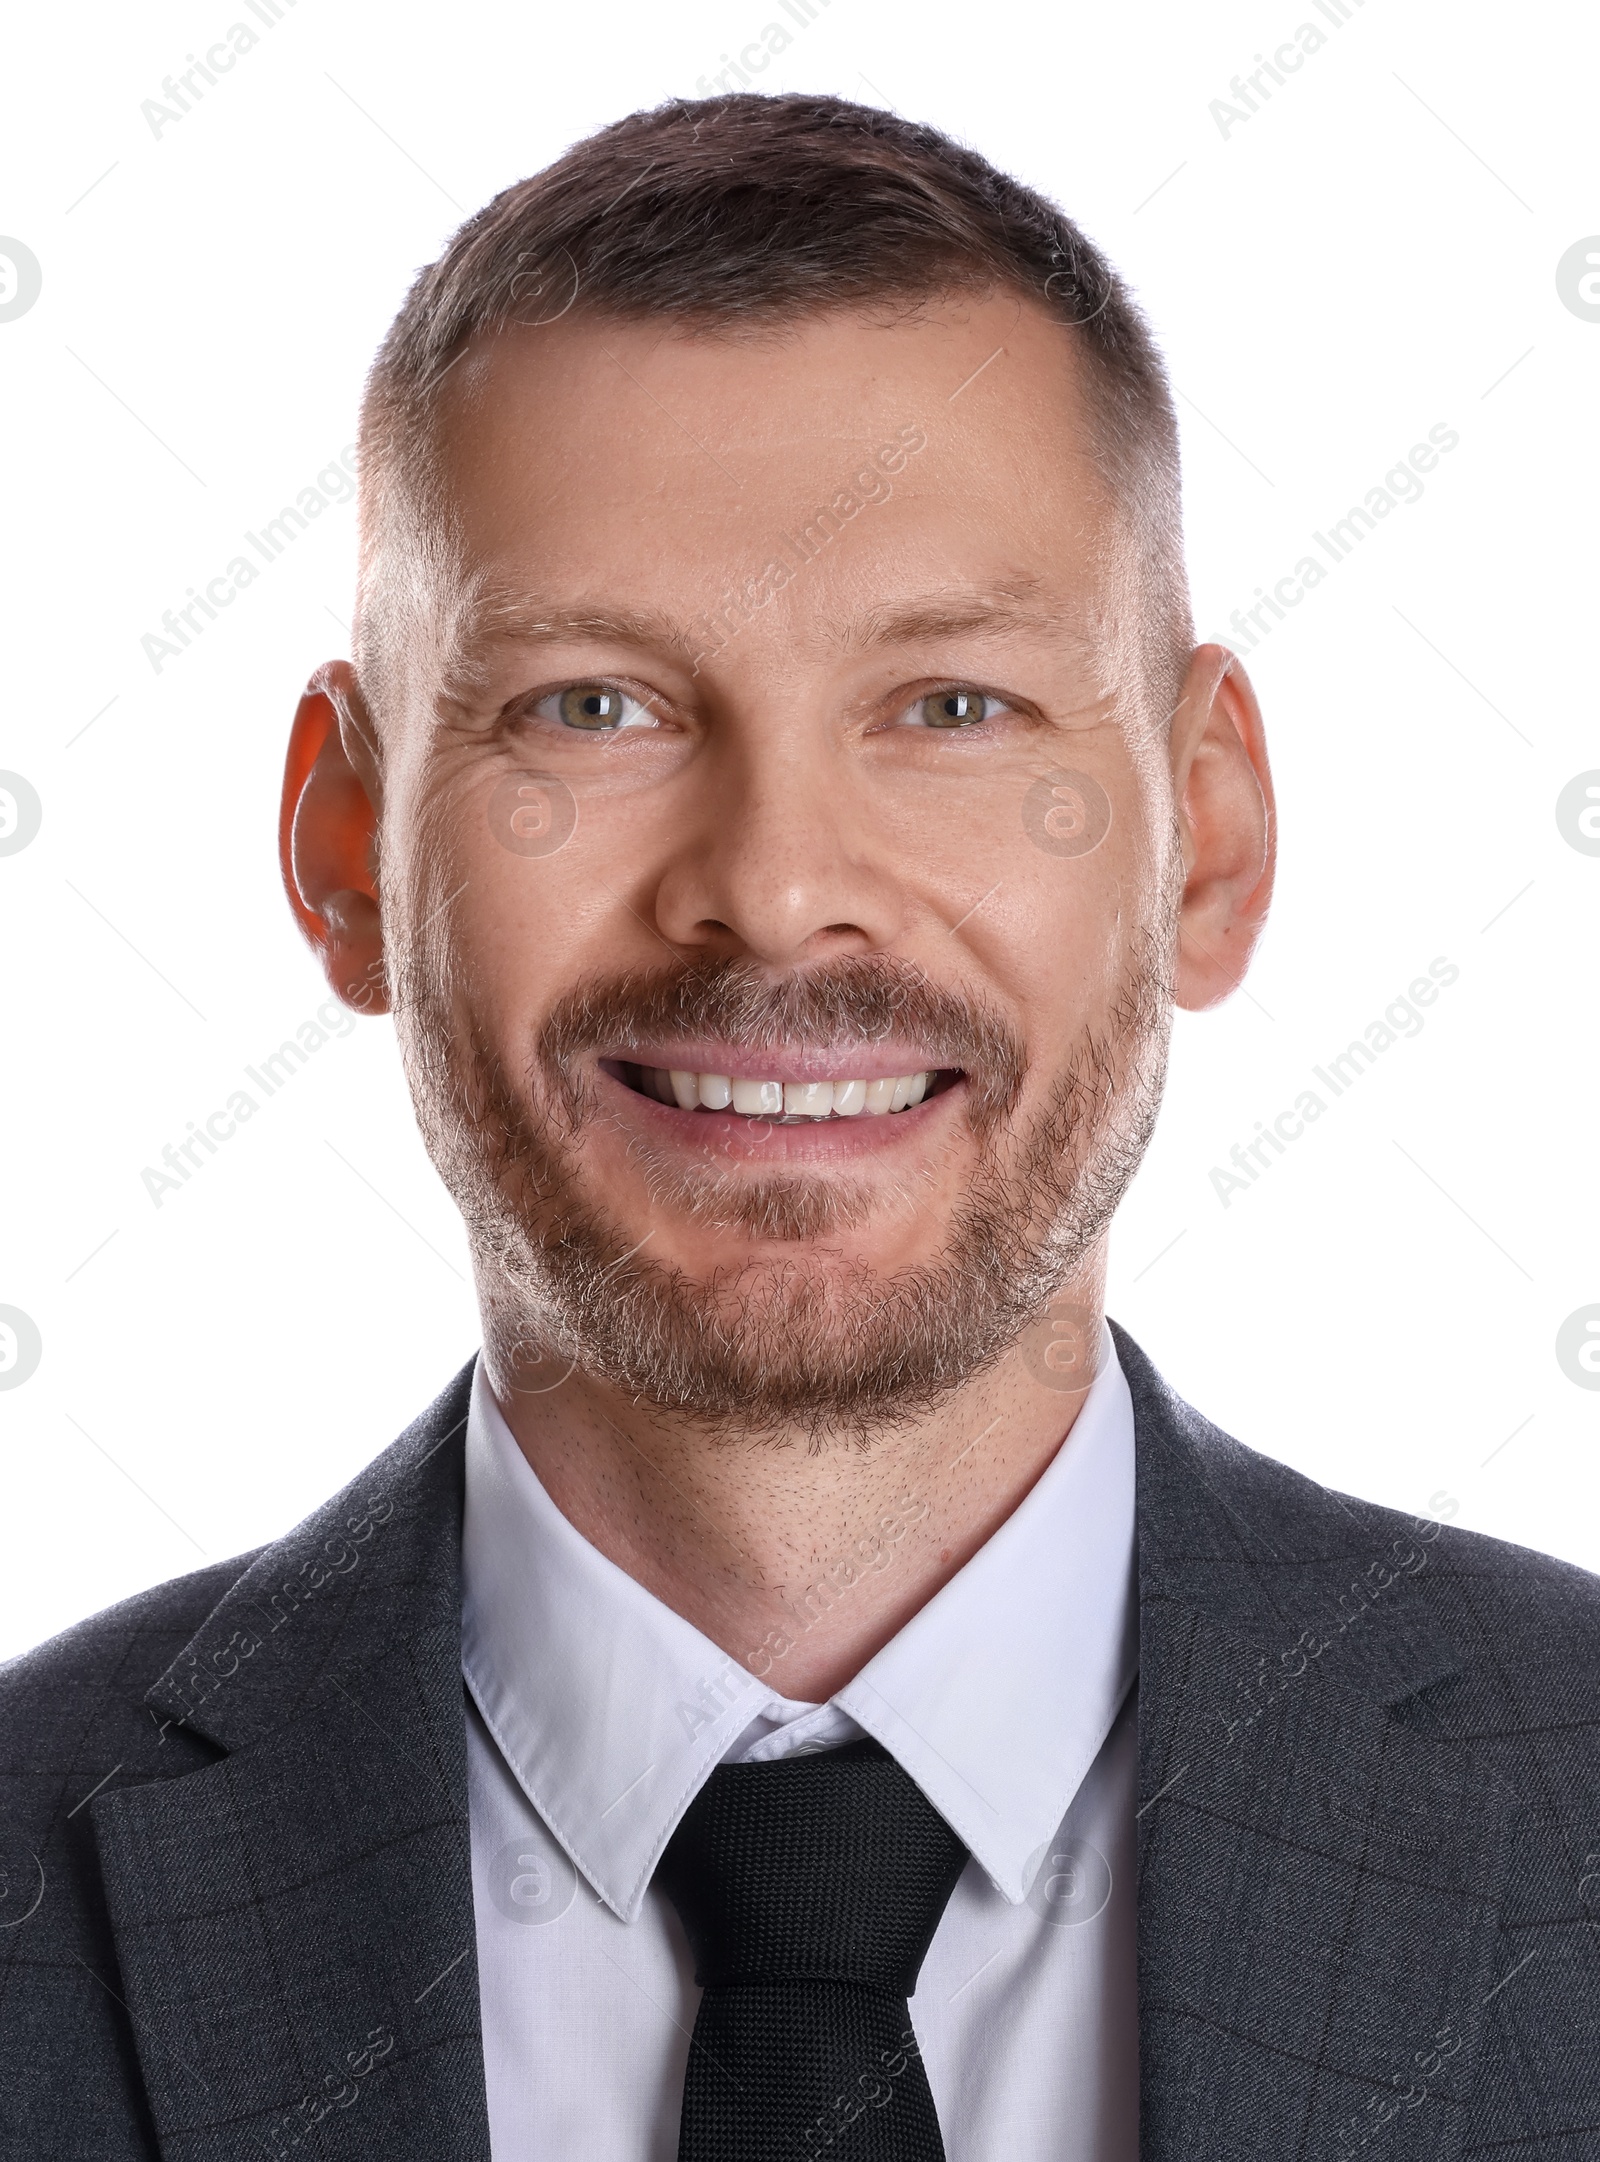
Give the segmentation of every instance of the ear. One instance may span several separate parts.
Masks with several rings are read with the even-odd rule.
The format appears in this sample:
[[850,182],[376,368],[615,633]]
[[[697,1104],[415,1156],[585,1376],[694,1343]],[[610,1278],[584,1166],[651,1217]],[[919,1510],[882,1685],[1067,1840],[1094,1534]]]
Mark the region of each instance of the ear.
[[379,1013],[389,1009],[376,874],[377,803],[381,770],[375,732],[349,662],[326,663],[313,677],[297,709],[288,746],[280,819],[280,860],[290,904],[336,995],[358,1012]]
[[1186,874],[1180,913],[1175,995],[1177,1005],[1196,1011],[1217,1003],[1240,985],[1265,921],[1272,892],[1276,858],[1276,814],[1261,713],[1252,687],[1239,659],[1220,645],[1204,645],[1193,654],[1170,733],[1173,788]]

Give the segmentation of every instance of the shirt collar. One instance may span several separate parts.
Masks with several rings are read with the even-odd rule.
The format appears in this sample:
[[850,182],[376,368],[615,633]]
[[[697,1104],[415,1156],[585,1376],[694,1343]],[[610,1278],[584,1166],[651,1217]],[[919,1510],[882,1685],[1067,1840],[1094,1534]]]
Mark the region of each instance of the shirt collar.
[[[479,1360],[468,1414],[463,1552],[463,1669],[473,1699],[515,1777],[575,1866],[620,1919],[636,1917],[661,1851],[708,1775],[762,1714],[788,1720],[803,1710],[756,1677],[594,1548],[555,1507],[507,1429]],[[1111,1726],[1137,1668],[1133,1405],[1107,1328],[1098,1372],[1066,1440],[1027,1496],[985,1544],[831,1702],[886,1747],[960,1836],[1004,1897],[1016,1904]]]

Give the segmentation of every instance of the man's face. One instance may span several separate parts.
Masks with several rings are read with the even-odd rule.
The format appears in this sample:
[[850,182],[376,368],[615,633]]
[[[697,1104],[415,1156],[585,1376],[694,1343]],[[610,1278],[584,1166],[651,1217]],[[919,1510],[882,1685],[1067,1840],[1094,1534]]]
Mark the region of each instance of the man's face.
[[1014,298],[942,303],[891,324],[848,313],[743,341],[581,318],[502,336],[455,367],[444,440],[464,583],[444,636],[412,657],[404,711],[383,714],[382,905],[407,1062],[428,1144],[468,1217],[500,1371],[536,1387],[577,1364],[651,1402],[742,1425],[856,1425],[919,1408],[984,1364],[1092,1254],[1149,1131],[1165,1049],[1177,850],[1163,730],[1140,685],[1130,553],[1091,454],[1069,334]]

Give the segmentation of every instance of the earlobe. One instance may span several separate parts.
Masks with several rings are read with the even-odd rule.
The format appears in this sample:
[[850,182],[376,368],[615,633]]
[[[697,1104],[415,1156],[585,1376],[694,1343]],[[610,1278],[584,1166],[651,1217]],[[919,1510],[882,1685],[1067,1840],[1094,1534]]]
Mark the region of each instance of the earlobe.
[[280,860],[289,902],[304,935],[317,952],[334,993],[360,1013],[389,1010],[375,869],[376,811],[368,782],[352,763],[344,744],[347,727],[368,744],[371,739],[354,672],[347,662],[333,662],[316,671],[296,710],[286,758],[279,832]]
[[1224,648],[1212,645],[1196,649],[1172,730],[1173,785],[1187,872],[1179,918],[1179,943],[1174,993],[1177,1004],[1193,1011],[1215,1004],[1240,986],[1265,922],[1272,893],[1276,854],[1275,802],[1260,707],[1241,662]]

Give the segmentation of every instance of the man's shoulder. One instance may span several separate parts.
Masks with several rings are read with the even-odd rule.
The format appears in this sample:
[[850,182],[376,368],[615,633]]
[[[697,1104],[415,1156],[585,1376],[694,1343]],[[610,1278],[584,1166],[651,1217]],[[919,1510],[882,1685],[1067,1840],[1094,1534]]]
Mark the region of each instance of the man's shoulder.
[[1286,1570],[1313,1571],[1358,1603],[1388,1589],[1391,1580],[1413,1579],[1435,1613],[1448,1612],[1455,1638],[1486,1658],[1509,1643],[1524,1642],[1540,1654],[1522,1674],[1523,1682],[1565,1678],[1555,1667],[1573,1656],[1584,1659],[1584,1679],[1600,1678],[1600,1574],[1546,1551],[1451,1523],[1457,1505],[1453,1496],[1436,1495],[1425,1512],[1404,1511],[1324,1484],[1262,1452],[1218,1433],[1219,1448],[1207,1453],[1221,1493],[1252,1506],[1255,1533],[1280,1557]]
[[86,1700],[108,1693],[142,1695],[188,1641],[262,1549],[256,1549],[156,1584],[87,1617],[0,1664],[0,1727],[35,1733],[81,1714]]
[[1428,1571],[1436,1582],[1449,1581],[1487,1623],[1491,1617],[1535,1619],[1541,1627],[1569,1627],[1600,1646],[1600,1574],[1545,1551],[1452,1524],[1456,1498],[1438,1493],[1424,1512],[1403,1510],[1323,1483],[1259,1448],[1242,1443],[1185,1406],[1189,1416],[1187,1439],[1204,1474],[1209,1499],[1229,1530],[1222,1547],[1273,1572],[1317,1571],[1336,1576],[1352,1564],[1364,1569],[1375,1584],[1393,1568],[1420,1579]]
[[[123,1726],[130,1711],[159,1731],[163,1713],[144,1701],[195,1642],[226,1626],[233,1607],[242,1601],[263,1636],[285,1615],[349,1604],[335,1596],[364,1590],[372,1577],[373,1534],[396,1519],[408,1500],[431,1501],[421,1475],[462,1428],[470,1363],[423,1414],[337,1493],[279,1539],[148,1588],[93,1614],[0,1665],[0,1774],[36,1767],[100,1729],[102,1735]],[[179,1705],[177,1724],[188,1723]]]
[[1518,1755],[1542,1732],[1569,1737],[1560,1751],[1572,1775],[1592,1791],[1600,1777],[1600,1575],[1551,1554],[1332,1488],[1224,1432],[1178,1397],[1121,1331],[1118,1345],[1134,1399],[1140,1454],[1142,1592],[1180,1602],[1267,1646],[1326,1645],[1322,1665],[1437,1731]]
[[83,1617],[32,1646],[0,1662],[0,1703],[36,1677],[45,1678],[100,1671],[118,1666],[141,1645],[155,1647],[177,1633],[182,1641],[213,1610],[227,1589],[265,1547],[257,1547],[155,1583]]
[[[427,1410],[343,1489],[278,1540],[124,1599],[0,1666],[0,1992],[21,2085],[7,2097],[14,2141],[0,2133],[0,2155],[89,2154],[125,2162],[153,2155],[133,2027],[114,1977],[122,1951],[106,1842],[170,1810],[188,1826],[181,1840],[243,1838],[232,1813],[229,1760],[263,1742],[261,1757],[274,1761],[272,1740],[301,1717],[313,1721],[369,1668],[403,1680],[408,1706],[424,1647],[438,1671],[459,1628],[459,1525],[462,1443],[472,1368],[470,1362]],[[372,1733],[388,1733],[389,1719],[368,1715]],[[248,1870],[260,1860],[255,1849],[239,1857]]]

